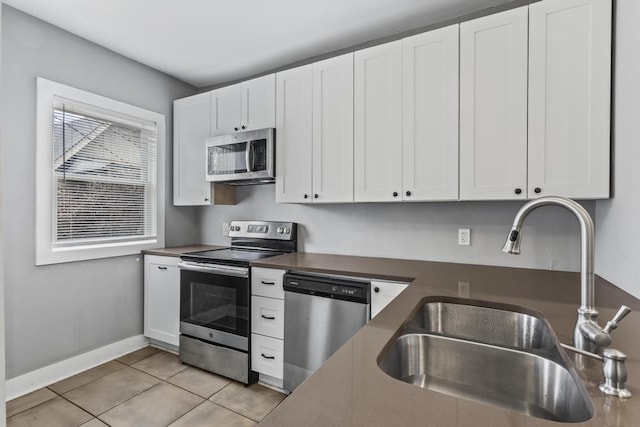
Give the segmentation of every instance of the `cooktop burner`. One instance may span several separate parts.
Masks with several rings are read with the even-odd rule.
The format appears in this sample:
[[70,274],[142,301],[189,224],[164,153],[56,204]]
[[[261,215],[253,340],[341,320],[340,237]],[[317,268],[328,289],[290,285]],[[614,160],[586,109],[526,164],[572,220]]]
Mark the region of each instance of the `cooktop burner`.
[[230,248],[204,251],[180,255],[182,260],[188,261],[212,264],[216,263],[237,266],[249,266],[250,262],[287,253],[296,252],[297,248],[297,224],[290,222],[250,221],[230,221],[229,235],[232,239]]
[[251,261],[255,261],[274,256],[280,255],[287,252],[275,251],[252,250],[233,248],[228,249],[222,249],[190,253],[182,256],[186,258],[202,262],[216,263],[214,262],[248,265]]

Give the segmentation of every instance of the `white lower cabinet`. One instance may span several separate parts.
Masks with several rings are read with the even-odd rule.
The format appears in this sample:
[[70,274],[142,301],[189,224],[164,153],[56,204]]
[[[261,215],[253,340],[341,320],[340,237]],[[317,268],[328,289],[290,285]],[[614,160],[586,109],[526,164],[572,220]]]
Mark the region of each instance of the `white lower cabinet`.
[[144,335],[151,339],[177,347],[179,343],[179,311],[180,289],[180,272],[177,266],[180,258],[166,256],[144,255]]
[[[269,376],[275,379],[283,380],[283,371],[284,341],[281,339],[277,339],[257,334],[252,334],[252,352],[251,356],[252,370]],[[261,375],[261,381],[265,380]],[[273,384],[280,386],[282,384]]]
[[372,319],[394,299],[408,286],[409,283],[380,281],[371,281],[371,317]]
[[255,333],[280,339],[284,339],[284,300],[256,296],[252,296],[252,333]]
[[260,381],[281,388],[283,387],[284,345],[284,301],[283,278],[286,270],[253,267],[251,273],[251,369],[259,374]]
[[283,277],[285,273],[285,270],[266,268],[252,267],[251,272],[251,294],[254,295],[284,300]]

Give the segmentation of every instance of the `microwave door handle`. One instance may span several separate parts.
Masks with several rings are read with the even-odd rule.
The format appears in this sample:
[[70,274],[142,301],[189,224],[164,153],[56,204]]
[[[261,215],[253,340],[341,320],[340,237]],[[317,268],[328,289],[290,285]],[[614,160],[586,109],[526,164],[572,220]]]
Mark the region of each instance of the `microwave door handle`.
[[251,141],[247,141],[245,156],[245,157],[247,172],[252,172],[253,166],[252,168],[253,157],[252,153],[253,149],[253,142]]

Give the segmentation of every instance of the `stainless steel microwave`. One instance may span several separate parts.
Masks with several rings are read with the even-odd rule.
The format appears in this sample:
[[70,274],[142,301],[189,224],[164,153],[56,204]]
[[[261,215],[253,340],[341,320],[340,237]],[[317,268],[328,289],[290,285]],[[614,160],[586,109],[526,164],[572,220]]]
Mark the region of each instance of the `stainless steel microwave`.
[[268,128],[251,131],[239,132],[234,134],[211,137],[206,139],[206,181],[222,182],[234,185],[243,185],[269,183],[275,182],[274,165],[274,128]]

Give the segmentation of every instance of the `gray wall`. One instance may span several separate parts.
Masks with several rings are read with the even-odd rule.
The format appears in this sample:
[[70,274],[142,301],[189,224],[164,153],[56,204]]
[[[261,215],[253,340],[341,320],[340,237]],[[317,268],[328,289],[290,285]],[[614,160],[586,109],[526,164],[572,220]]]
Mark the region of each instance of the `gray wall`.
[[[9,7],[3,5],[2,61],[3,65],[2,90],[3,126],[1,136],[5,148],[2,159],[4,220],[6,347],[7,378],[11,378],[88,351],[142,333],[143,319],[142,281],[143,269],[141,257],[131,256],[35,267],[35,195],[36,75],[45,78],[165,114],[167,126],[167,144],[172,140],[172,100],[194,93],[192,87]],[[169,205],[166,211],[166,246],[197,241],[197,211],[192,208],[175,208]],[[171,201],[171,150],[169,145],[167,160],[167,200]]]
[[[236,195],[238,202],[235,206],[201,207],[202,242],[217,244],[229,243],[229,238],[222,235],[222,223],[234,219],[258,219],[294,221],[301,225],[301,251],[412,259],[576,271],[579,267],[579,224],[568,212],[556,207],[547,207],[536,210],[526,220],[523,233],[522,254],[518,256],[503,254],[501,249],[514,217],[522,202],[482,202],[345,204],[339,205],[297,205],[275,204],[275,185],[263,185],[252,187],[238,187]],[[467,247],[457,245],[457,228],[470,228],[472,245]],[[593,216],[594,202],[585,202],[585,206]]]
[[614,98],[613,141],[614,147],[614,173],[615,193],[613,199],[597,202],[596,272],[602,276],[635,296],[640,297],[640,275],[638,268],[640,261],[640,228],[637,223],[640,216],[640,167],[640,129],[638,125],[640,98],[640,57],[637,52],[640,41],[640,3],[636,0],[620,0],[616,1],[615,25]]

